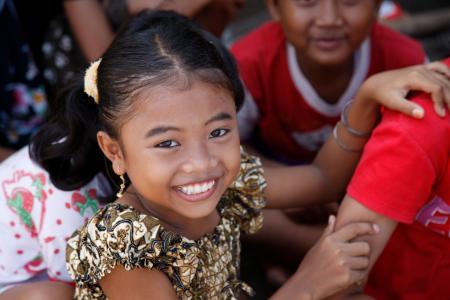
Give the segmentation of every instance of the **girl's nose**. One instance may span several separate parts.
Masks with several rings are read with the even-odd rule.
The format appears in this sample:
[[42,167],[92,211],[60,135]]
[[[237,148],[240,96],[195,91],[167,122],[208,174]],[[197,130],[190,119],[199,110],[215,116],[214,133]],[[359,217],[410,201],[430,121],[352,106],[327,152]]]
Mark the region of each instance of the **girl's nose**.
[[186,159],[182,167],[183,171],[187,173],[202,172],[207,172],[209,171],[218,165],[218,160],[217,158],[206,145],[199,145],[190,150],[186,155]]

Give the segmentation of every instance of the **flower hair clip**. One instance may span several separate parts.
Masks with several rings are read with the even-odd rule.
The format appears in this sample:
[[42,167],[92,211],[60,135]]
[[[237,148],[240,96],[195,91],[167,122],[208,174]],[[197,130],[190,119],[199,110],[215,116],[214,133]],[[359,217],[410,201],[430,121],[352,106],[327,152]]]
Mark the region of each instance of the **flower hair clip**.
[[84,92],[88,95],[93,98],[96,104],[100,103],[99,102],[99,100],[97,82],[98,66],[100,65],[101,59],[101,58],[96,61],[91,63],[87,70],[86,71],[84,79]]

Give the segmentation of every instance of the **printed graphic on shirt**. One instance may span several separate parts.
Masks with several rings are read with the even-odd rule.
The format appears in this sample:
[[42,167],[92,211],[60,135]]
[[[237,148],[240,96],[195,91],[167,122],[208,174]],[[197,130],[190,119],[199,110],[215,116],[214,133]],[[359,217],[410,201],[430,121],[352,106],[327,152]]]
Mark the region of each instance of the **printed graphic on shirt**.
[[43,257],[41,253],[39,253],[36,257],[24,265],[23,269],[29,274],[33,276],[41,272],[42,271],[44,262]]
[[426,204],[419,212],[416,217],[416,221],[421,224],[433,231],[440,234],[450,238],[450,224],[449,220],[450,214],[450,205],[445,202],[442,198],[436,195],[433,200]]
[[97,211],[98,207],[98,203],[97,190],[92,188],[86,191],[84,191],[84,195],[78,192],[74,192],[72,195],[71,202],[72,207],[75,211],[79,212],[81,216],[85,216],[89,208],[91,209],[90,213],[91,215],[95,213]]
[[[18,170],[13,173],[12,179],[2,181],[2,189],[8,206],[19,218],[22,224],[32,237],[37,237],[42,227],[45,216],[46,209],[45,208],[47,196],[44,187],[46,184],[46,178],[43,172],[32,174],[23,170]],[[40,216],[37,225],[33,219],[32,215]]]

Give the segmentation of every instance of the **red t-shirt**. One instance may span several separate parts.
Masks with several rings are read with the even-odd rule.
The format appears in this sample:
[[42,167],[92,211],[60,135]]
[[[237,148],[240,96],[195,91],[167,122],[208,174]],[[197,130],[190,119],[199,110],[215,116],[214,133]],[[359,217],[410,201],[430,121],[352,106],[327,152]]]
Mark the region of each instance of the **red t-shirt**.
[[413,40],[378,24],[374,25],[370,35],[363,43],[354,55],[355,67],[351,81],[348,87],[336,104],[331,105],[320,97],[299,68],[294,47],[287,43],[281,26],[276,22],[271,22],[262,26],[234,44],[231,49],[237,60],[241,76],[251,96],[245,100],[250,101],[252,105],[245,106],[238,114],[241,136],[244,140],[250,137],[253,132],[257,135],[258,140],[272,157],[288,161],[311,160],[330,133],[346,103],[353,98],[364,80],[372,74],[387,70],[423,63],[425,59],[425,54],[420,44]]
[[450,113],[444,119],[437,116],[427,95],[421,93],[413,99],[425,108],[426,114],[424,120],[418,120],[387,110],[383,114],[382,122],[376,129],[365,148],[363,156],[348,188],[348,194],[371,210],[399,222],[397,227],[370,274],[366,292],[376,299],[405,299],[412,300],[421,299],[446,300],[450,299]]

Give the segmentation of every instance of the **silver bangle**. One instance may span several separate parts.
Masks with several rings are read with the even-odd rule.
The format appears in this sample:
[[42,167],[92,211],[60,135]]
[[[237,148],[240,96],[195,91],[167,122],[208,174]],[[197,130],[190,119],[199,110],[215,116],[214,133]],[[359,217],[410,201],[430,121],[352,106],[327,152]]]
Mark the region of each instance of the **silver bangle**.
[[340,122],[339,122],[334,126],[332,135],[337,145],[343,150],[347,152],[358,153],[362,151],[363,149],[364,148],[358,149],[353,149],[344,144],[339,138],[337,131],[337,128]]
[[344,127],[348,132],[356,137],[362,138],[366,138],[370,136],[372,131],[364,132],[362,132],[352,128],[349,124],[348,119],[348,109],[350,106],[352,102],[353,101],[349,101],[344,107],[344,108],[341,114],[341,121]]

